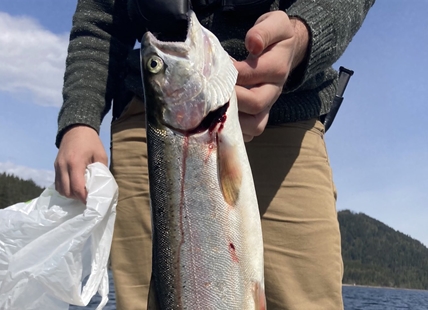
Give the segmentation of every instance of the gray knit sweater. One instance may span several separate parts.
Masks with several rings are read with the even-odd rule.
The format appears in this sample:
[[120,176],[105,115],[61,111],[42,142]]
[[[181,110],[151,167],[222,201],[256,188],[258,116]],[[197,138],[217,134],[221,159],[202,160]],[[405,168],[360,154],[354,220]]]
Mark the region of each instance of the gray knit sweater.
[[[133,49],[140,34],[129,17],[127,7],[127,0],[79,0],[73,20],[64,79],[63,97],[64,101],[58,117],[58,132],[55,145],[59,146],[63,134],[68,127],[78,124],[88,125],[98,131],[104,117],[111,108],[111,104],[118,105],[125,104],[120,98],[126,90],[142,96],[142,84],[139,69],[139,52]],[[310,31],[310,44],[306,59],[290,76],[281,96],[273,106],[270,113],[269,125],[273,125],[313,118],[328,112],[336,91],[338,73],[331,67],[345,50],[354,35],[358,30],[375,0],[304,0],[288,1],[284,8],[281,0],[273,0],[270,10],[285,9],[289,16],[301,19],[307,26]],[[248,29],[254,24],[256,16],[244,16],[232,18],[222,13],[216,13],[209,16],[200,16],[201,23],[215,34],[232,57],[240,61],[247,56],[243,40]]]

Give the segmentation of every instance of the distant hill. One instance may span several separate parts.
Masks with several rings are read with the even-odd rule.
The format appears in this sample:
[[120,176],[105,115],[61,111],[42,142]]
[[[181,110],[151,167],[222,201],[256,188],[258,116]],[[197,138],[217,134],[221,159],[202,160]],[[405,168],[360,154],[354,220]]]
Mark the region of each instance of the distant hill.
[[350,284],[382,286],[390,287],[420,289],[428,289],[428,249],[420,242],[402,233],[397,231],[378,221],[362,213],[355,213],[348,210],[338,212],[342,241],[342,252],[345,268],[343,283]]
[[34,198],[38,198],[44,189],[38,186],[31,180],[24,180],[12,175],[4,173],[0,173],[0,209],[2,209],[19,202],[24,202]]

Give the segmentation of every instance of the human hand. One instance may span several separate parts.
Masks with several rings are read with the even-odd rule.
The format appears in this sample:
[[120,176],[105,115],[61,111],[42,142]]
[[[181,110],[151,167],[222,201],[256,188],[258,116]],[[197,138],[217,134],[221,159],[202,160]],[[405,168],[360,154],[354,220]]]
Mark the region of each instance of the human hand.
[[85,172],[88,165],[95,162],[100,162],[107,165],[108,159],[106,152],[100,139],[97,132],[93,128],[83,125],[78,125],[69,129],[63,136],[54,165],[55,169],[55,189],[62,195],[71,198],[79,200],[86,204],[87,192],[85,185]]
[[261,16],[247,33],[245,40],[245,44],[249,54],[246,60],[234,62],[238,75],[236,90],[238,101],[240,122],[245,142],[250,141],[264,131],[268,121],[270,109],[279,96],[290,72],[304,59],[308,47],[309,33],[304,23],[297,19],[290,19],[284,11],[272,11]]

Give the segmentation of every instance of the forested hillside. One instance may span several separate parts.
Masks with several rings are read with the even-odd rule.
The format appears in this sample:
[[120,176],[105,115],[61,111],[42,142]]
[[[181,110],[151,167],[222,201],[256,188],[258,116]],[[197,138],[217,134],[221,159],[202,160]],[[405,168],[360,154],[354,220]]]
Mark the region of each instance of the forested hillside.
[[19,202],[24,202],[39,196],[44,189],[38,186],[31,180],[23,180],[15,176],[4,173],[0,173],[0,209],[4,208]]
[[402,233],[398,232],[382,223],[362,213],[353,213],[347,210],[339,212],[339,219],[342,238],[342,252],[345,268],[343,283],[354,284],[383,286],[405,288],[424,289],[428,289],[428,249],[420,242]]

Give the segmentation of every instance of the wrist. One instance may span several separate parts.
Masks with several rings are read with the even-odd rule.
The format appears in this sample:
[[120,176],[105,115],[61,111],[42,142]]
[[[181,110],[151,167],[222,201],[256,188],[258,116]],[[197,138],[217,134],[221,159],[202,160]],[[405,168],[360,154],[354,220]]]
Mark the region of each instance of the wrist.
[[87,125],[83,124],[75,124],[68,127],[67,127],[63,130],[60,141],[59,146],[61,146],[62,141],[67,140],[72,140],[79,136],[83,137],[87,137],[98,136],[98,132],[93,128]]
[[293,60],[291,66],[293,70],[302,63],[307,56],[309,48],[309,31],[305,23],[298,18],[292,17],[290,19],[291,24],[293,25],[296,39],[296,43],[294,55]]

